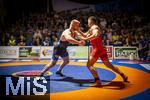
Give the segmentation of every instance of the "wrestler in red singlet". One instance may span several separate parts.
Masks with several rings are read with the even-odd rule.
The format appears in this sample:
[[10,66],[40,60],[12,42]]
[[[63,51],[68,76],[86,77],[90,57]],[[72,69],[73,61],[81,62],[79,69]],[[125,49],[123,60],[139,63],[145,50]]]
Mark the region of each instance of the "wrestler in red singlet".
[[100,36],[92,40],[90,40],[90,42],[92,46],[92,51],[90,56],[94,57],[95,59],[99,59],[99,56],[103,62],[104,61],[108,60],[108,58],[105,46],[103,46],[102,41],[102,37]]
[[101,86],[101,83],[98,73],[97,73],[95,68],[93,67],[95,63],[96,63],[99,58],[101,58],[102,62],[103,60],[104,65],[120,75],[122,78],[124,82],[128,82],[128,77],[118,68],[114,66],[110,63],[107,55],[106,50],[102,43],[101,31],[103,31],[98,26],[96,22],[97,22],[95,17],[93,16],[92,16],[88,18],[88,24],[89,28],[90,28],[88,32],[84,34],[84,33],[79,31],[79,33],[82,33],[80,38],[84,40],[90,41],[90,42],[92,46],[92,51],[88,60],[87,65],[88,68],[92,74],[95,80],[95,83],[91,86]]

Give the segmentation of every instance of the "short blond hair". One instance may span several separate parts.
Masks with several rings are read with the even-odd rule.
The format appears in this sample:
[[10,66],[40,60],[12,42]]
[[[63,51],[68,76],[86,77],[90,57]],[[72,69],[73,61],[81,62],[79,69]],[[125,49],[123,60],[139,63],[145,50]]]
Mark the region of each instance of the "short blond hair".
[[73,20],[72,20],[70,24],[70,29],[73,25],[77,24],[79,24],[81,23],[77,20],[75,19]]
[[77,20],[75,19],[71,21],[70,26],[71,27],[75,24],[79,24],[81,23]]
[[80,21],[79,21],[75,19],[74,19],[70,22],[73,23],[79,23],[80,25]]

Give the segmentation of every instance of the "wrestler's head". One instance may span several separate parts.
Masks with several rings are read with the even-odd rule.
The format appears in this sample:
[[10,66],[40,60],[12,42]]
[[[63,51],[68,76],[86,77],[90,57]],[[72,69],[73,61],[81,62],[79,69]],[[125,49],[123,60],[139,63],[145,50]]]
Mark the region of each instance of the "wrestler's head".
[[74,19],[75,20],[72,20],[70,25],[70,29],[74,30],[78,30],[80,25],[80,22],[79,21]]
[[90,27],[95,24],[96,24],[96,17],[92,16],[91,15],[88,19],[88,27]]

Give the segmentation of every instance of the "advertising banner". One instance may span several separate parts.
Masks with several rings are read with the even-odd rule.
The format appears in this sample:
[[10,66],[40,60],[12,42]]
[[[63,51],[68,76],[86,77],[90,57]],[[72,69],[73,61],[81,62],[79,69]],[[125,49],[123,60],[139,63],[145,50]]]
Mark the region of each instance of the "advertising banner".
[[114,59],[130,59],[130,56],[133,56],[136,60],[137,56],[137,48],[135,47],[114,47]]
[[[53,46],[41,46],[43,47],[37,46],[19,46],[21,47],[17,46],[0,46],[0,58],[11,58],[18,59],[16,58],[27,59],[37,58],[46,59],[50,59],[52,56],[53,50]],[[137,50],[139,49],[135,47],[120,47],[106,46],[106,48],[109,59],[129,59],[133,58],[131,59],[136,59],[138,55]],[[89,55],[88,51],[91,52],[92,48],[90,46],[88,50],[88,47],[89,46],[70,46],[66,49],[68,50],[70,59],[88,59],[88,53]]]
[[25,58],[23,59],[28,58],[26,59],[39,58],[40,56],[40,47],[38,46],[22,46],[20,47],[19,48],[19,58]]
[[0,58],[18,58],[19,56],[19,47],[15,46],[0,46]]

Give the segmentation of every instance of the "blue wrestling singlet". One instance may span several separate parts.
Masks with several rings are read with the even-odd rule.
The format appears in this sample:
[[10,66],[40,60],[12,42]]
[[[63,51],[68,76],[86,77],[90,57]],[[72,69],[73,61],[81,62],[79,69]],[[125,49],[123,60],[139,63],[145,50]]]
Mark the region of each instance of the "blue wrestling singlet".
[[67,48],[69,44],[69,42],[67,41],[63,41],[59,40],[58,44],[54,46],[52,58],[52,60],[58,60],[59,56],[63,58],[69,56],[68,51],[67,53]]

